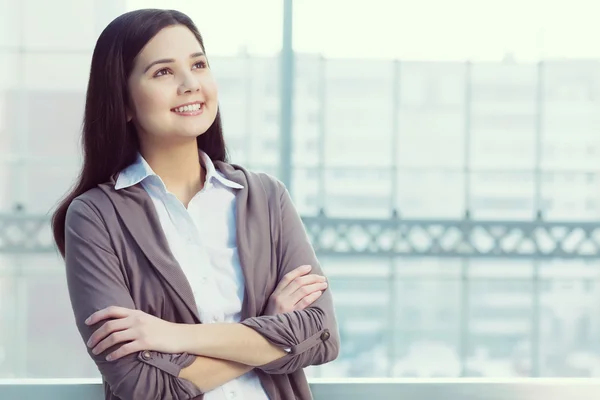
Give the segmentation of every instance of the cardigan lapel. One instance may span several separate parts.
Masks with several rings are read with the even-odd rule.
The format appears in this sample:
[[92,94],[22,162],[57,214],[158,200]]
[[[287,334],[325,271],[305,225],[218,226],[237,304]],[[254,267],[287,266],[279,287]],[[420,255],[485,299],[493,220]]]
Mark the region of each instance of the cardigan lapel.
[[254,261],[251,257],[253,246],[248,225],[249,221],[250,208],[252,205],[249,196],[248,180],[244,172],[236,166],[218,161],[214,161],[214,166],[228,179],[243,186],[243,188],[237,191],[236,198],[236,237],[239,261],[245,280],[245,290],[241,313],[241,319],[244,320],[252,316],[257,315],[256,305],[254,300],[255,296],[254,289],[255,291],[254,281],[256,271],[254,269]]
[[152,201],[142,186],[138,184],[133,186],[115,191],[114,187],[115,179],[108,183],[100,185],[100,189],[104,191],[113,204],[119,216],[135,241],[152,265],[180,298],[196,318],[196,322],[200,324],[200,320],[192,289],[184,273],[169,248],[168,243]]

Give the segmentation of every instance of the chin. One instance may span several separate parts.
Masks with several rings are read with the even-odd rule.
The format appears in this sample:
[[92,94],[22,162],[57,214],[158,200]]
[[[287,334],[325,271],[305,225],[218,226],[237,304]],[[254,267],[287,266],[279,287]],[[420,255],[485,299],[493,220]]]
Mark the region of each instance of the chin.
[[203,125],[201,126],[194,126],[182,127],[181,129],[177,129],[176,132],[177,132],[177,136],[184,137],[195,137],[199,136],[207,131],[209,127]]

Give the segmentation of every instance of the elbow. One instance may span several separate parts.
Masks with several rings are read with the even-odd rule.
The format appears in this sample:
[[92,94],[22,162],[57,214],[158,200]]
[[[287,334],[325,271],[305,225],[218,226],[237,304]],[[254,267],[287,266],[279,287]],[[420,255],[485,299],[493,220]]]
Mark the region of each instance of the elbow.
[[133,400],[143,398],[150,400],[157,400],[165,398],[181,398],[174,396],[176,395],[167,389],[167,385],[161,380],[155,380],[150,384],[149,380],[141,376],[134,373],[130,373],[119,381],[111,385],[109,385],[114,395],[123,400]]
[[[151,384],[143,379],[132,379],[132,381],[122,382],[114,386],[110,386],[114,395],[123,400],[136,400],[142,398],[150,400],[174,399],[185,400],[193,398],[187,393],[163,382],[153,382],[156,384]],[[199,387],[197,391],[204,393]]]
[[135,363],[130,365],[128,371],[117,376],[105,376],[105,380],[109,383],[110,388],[114,395],[123,400],[136,400],[142,398],[152,400],[170,399],[177,400],[187,400],[196,397],[204,392],[191,382],[153,366],[142,363]]
[[119,398],[125,400],[132,400],[140,398],[142,396],[147,399],[152,400],[157,400],[162,398],[166,394],[161,384],[149,385],[144,388],[141,384],[142,379],[128,379],[126,378],[115,384],[109,384],[112,393]]
[[333,361],[337,359],[340,353],[340,336],[337,321],[334,315],[330,315],[325,326],[325,328],[320,337],[321,342],[319,346],[319,350],[311,365],[322,365]]
[[333,361],[337,359],[340,353],[340,341],[339,334],[335,333],[335,339],[333,334],[332,339],[330,345],[328,349],[327,354],[323,363],[328,363]]
[[317,361],[311,365],[320,365],[328,363],[333,361],[337,359],[339,355],[340,351],[340,338],[339,333],[336,329],[326,331],[326,333],[328,336],[327,340],[324,340],[322,347],[321,356]]
[[[196,358],[194,355],[185,353],[179,354],[164,353],[152,351],[145,351],[135,354],[131,354],[115,361],[104,361],[104,354],[93,357],[105,381],[114,395],[118,398],[125,400],[136,400],[142,398],[151,400],[156,399],[189,400],[202,394],[201,390],[191,381],[181,377],[182,370],[191,365]],[[114,351],[113,347],[106,352]]]

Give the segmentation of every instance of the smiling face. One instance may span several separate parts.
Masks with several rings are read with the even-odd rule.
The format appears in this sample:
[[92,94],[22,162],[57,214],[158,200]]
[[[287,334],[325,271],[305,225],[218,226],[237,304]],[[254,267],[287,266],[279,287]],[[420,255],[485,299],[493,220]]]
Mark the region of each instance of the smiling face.
[[130,100],[127,118],[135,124],[140,142],[145,143],[163,144],[175,142],[186,142],[204,133],[214,122],[218,108],[217,85],[210,69],[203,49],[196,37],[188,28],[182,25],[175,25],[163,29],[149,41],[136,58],[133,69],[128,81]]

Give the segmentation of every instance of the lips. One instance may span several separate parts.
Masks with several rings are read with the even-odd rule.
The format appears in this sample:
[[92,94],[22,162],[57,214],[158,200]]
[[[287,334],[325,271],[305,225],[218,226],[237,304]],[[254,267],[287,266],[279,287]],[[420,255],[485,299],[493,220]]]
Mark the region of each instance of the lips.
[[170,110],[173,112],[181,114],[194,113],[196,113],[200,111],[204,108],[204,103],[202,102],[193,102],[189,103],[183,104],[172,109]]

